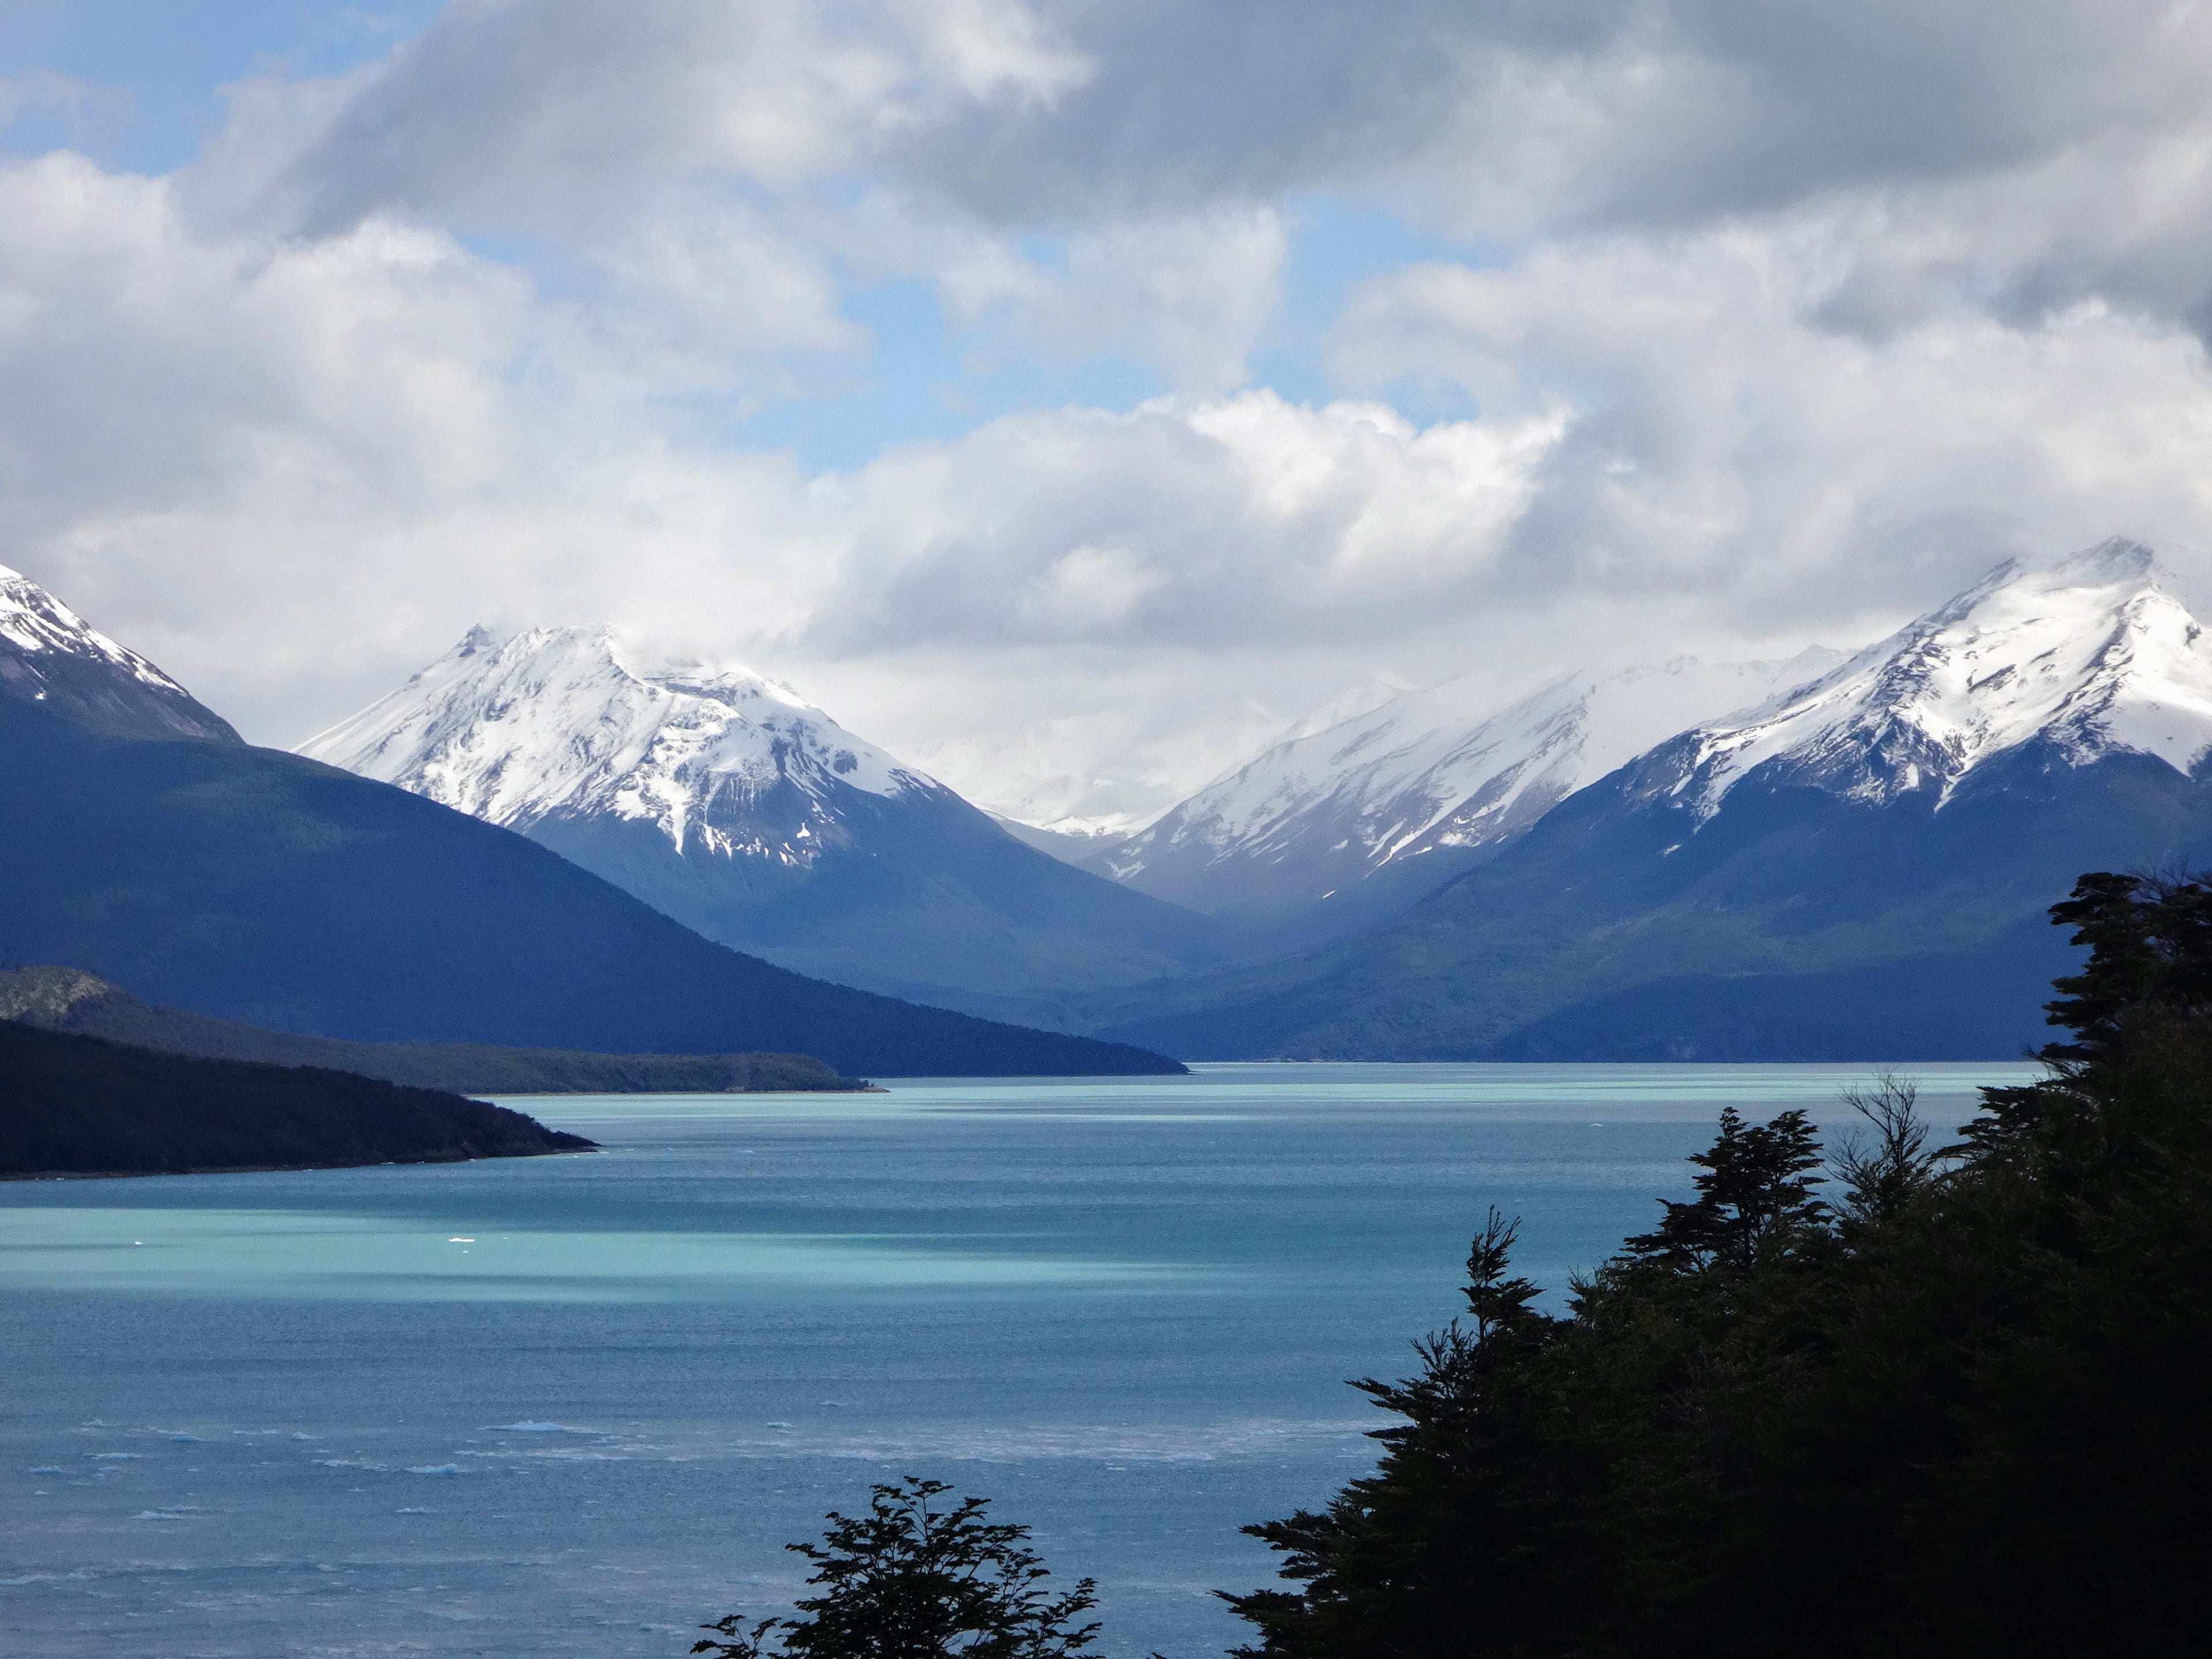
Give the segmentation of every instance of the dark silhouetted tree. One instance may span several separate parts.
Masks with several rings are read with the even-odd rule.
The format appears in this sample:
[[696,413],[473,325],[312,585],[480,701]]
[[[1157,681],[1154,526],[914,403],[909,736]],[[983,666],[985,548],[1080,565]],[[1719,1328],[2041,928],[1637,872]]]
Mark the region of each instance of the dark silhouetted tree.
[[823,1542],[787,1545],[814,1565],[808,1582],[821,1591],[794,1604],[801,1617],[746,1621],[733,1613],[704,1628],[714,1633],[690,1650],[723,1659],[767,1659],[778,1654],[798,1659],[1068,1659],[1090,1645],[1099,1626],[1075,1622],[1097,1604],[1089,1577],[1058,1597],[1042,1587],[1048,1571],[1027,1546],[1028,1528],[987,1520],[988,1500],[975,1497],[945,1503],[952,1488],[942,1482],[908,1477],[899,1484],[873,1486],[869,1512],[855,1518],[831,1511]]
[[1230,1599],[1255,1630],[1248,1659],[1767,1659],[1942,1654],[1948,1659],[2173,1654],[2202,1650],[2204,1568],[2212,1549],[2212,879],[2093,874],[2052,915],[2089,953],[2049,1010],[2072,1038],[2047,1047],[2040,1080],[1983,1091],[1984,1109],[1953,1147],[1933,1150],[1910,1082],[1890,1076],[1845,1097],[1864,1124],[1833,1156],[1834,1207],[1820,1200],[1817,1132],[1800,1111],[1753,1126],[1731,1110],[1697,1165],[1696,1194],[1572,1286],[1566,1318],[1546,1318],[1507,1260],[1513,1231],[1493,1212],[1474,1246],[1464,1322],[1423,1341],[1415,1376],[1358,1385],[1394,1415],[1376,1471],[1347,1484],[1325,1508],[1250,1529],[1281,1553],[1284,1586]]
[[1689,1203],[1662,1200],[1665,1214],[1658,1230],[1626,1240],[1627,1252],[1637,1259],[1689,1270],[1717,1266],[1742,1272],[1753,1265],[1764,1249],[1821,1219],[1826,1207],[1812,1195],[1822,1159],[1816,1131],[1802,1110],[1786,1110],[1765,1125],[1747,1125],[1732,1106],[1723,1110],[1714,1146],[1688,1160],[1705,1170],[1692,1181],[1698,1196]]

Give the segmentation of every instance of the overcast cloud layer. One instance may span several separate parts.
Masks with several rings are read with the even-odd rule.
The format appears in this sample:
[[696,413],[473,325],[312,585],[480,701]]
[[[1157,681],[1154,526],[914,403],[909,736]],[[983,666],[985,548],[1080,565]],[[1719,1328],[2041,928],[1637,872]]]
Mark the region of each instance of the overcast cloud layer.
[[[1474,669],[1500,690],[1592,658],[1856,644],[2009,556],[2136,535],[2194,579],[2212,518],[2212,8],[2195,3],[1604,3],[851,0],[456,0],[421,33],[334,76],[264,72],[227,88],[225,122],[179,171],[146,177],[70,150],[19,150],[0,173],[0,559],[45,581],[264,741],[295,742],[388,688],[474,623],[616,622],[648,649],[748,661],[987,803],[1032,815],[1142,818],[1372,667],[1423,681]],[[927,410],[855,464],[824,471],[755,422],[858,407]],[[57,93],[45,82],[0,87],[0,118]],[[924,324],[884,319],[884,295],[930,297]],[[1020,388],[1112,384],[1123,395],[1067,402]],[[1286,396],[1253,369],[1290,361],[1304,378]]]

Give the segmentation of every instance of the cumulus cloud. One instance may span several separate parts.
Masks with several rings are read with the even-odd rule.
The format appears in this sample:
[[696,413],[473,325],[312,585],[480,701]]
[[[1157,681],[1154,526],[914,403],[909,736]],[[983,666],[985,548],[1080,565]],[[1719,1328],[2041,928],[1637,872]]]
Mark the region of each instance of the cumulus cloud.
[[869,0],[843,7],[799,0],[653,0],[615,8],[588,0],[456,0],[354,89],[271,180],[270,208],[313,232],[339,229],[372,214],[398,210],[511,226],[592,221],[638,192],[708,178],[737,179],[774,190],[846,169],[960,106],[1021,109],[1049,102],[1090,72],[1088,60],[1060,42],[1022,0]]
[[1165,399],[1123,415],[1076,410],[1003,417],[953,443],[904,448],[870,464],[827,496],[848,526],[848,554],[832,604],[809,627],[820,646],[856,652],[915,636],[987,644],[1048,640],[1175,643],[1199,651],[1213,643],[1389,638],[1420,606],[1462,606],[1488,586],[1502,532],[1524,509],[1534,468],[1563,428],[1556,412],[1415,429],[1383,404],[1296,405],[1263,390],[1190,404]]
[[2212,434],[2212,392],[2201,346],[2177,321],[2087,297],[2016,325],[1945,284],[1913,281],[1905,304],[1886,295],[1880,327],[1840,326],[1836,314],[1864,277],[1861,216],[1839,212],[1754,231],[1740,228],[1659,240],[1613,237],[1553,245],[1504,267],[1419,266],[1373,282],[1352,303],[1336,347],[1340,372],[1356,384],[1437,377],[1466,387],[1490,410],[1572,403],[1567,435],[1546,455],[1506,558],[1532,585],[1706,594],[1714,609],[1793,623],[1888,595],[1933,596],[2002,556],[2083,544],[2118,529],[2175,549],[2202,542],[2212,489],[2190,459]]

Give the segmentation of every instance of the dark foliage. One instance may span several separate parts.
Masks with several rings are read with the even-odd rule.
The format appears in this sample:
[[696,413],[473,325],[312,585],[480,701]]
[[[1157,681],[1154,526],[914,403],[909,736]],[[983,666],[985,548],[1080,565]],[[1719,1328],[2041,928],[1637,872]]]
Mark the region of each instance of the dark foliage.
[[402,1086],[338,1072],[179,1057],[0,1020],[0,1176],[170,1174],[221,1169],[337,1167],[391,1162],[436,1162],[592,1150],[593,1142],[550,1129],[521,1113],[452,1094]]
[[2203,1565],[2212,1557],[2212,930],[2204,883],[2090,875],[2054,914],[2091,952],[2051,1011],[2075,1036],[2045,1050],[2049,1075],[2032,1086],[1994,1090],[1959,1147],[1931,1151],[1908,1084],[1892,1078],[1851,1100],[1866,1122],[1831,1158],[1832,1201],[1814,1196],[1814,1128],[1796,1113],[1759,1127],[1727,1119],[1687,1202],[1575,1287],[1565,1317],[1545,1318],[1506,1262],[1512,1231],[1493,1214],[1474,1250],[1467,1322],[1425,1340],[1412,1379],[1358,1385],[1395,1415],[1375,1474],[1352,1483],[1325,1509],[1252,1529],[1283,1553],[1286,1588],[1231,1598],[1256,1631],[1248,1656],[1536,1656],[2148,1655],[2198,1651]]
[[1072,1659],[1091,1644],[1098,1625],[1074,1623],[1097,1605],[1089,1578],[1057,1597],[1042,1586],[1049,1573],[1026,1545],[1027,1528],[987,1520],[988,1500],[970,1497],[949,1504],[940,1502],[952,1489],[944,1483],[909,1477],[900,1484],[874,1486],[869,1513],[854,1518],[832,1511],[823,1542],[788,1545],[815,1566],[809,1579],[821,1592],[795,1604],[802,1618],[747,1622],[734,1613],[705,1627],[714,1634],[690,1650],[726,1659]]

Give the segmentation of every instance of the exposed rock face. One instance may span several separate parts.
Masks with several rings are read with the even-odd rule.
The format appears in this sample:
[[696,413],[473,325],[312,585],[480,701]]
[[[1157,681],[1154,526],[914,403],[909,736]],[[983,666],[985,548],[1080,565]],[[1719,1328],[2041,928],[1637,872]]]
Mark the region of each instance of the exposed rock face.
[[116,988],[95,975],[74,968],[40,965],[0,973],[0,1018],[52,1029],[65,1029],[80,1006],[117,994]]

